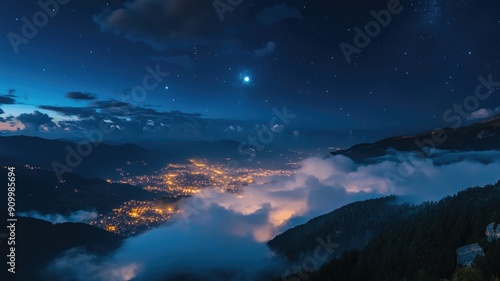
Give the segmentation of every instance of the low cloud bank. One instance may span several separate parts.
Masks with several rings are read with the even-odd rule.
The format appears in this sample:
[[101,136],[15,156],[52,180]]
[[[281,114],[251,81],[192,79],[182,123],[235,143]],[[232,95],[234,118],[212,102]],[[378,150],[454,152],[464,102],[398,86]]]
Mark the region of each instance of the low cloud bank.
[[466,152],[459,153],[434,150],[429,158],[415,159],[408,153],[394,153],[380,158],[373,164],[361,165],[343,156],[330,157],[326,159],[310,158],[304,161],[302,168],[289,177],[262,178],[246,188],[242,195],[237,195],[208,190],[182,201],[183,210],[174,223],[128,239],[120,249],[106,259],[92,257],[85,253],[70,252],[53,262],[49,270],[62,273],[69,280],[115,280],[119,281],[132,280],[189,280],[187,275],[196,280],[269,280],[271,276],[281,276],[288,266],[274,256],[264,243],[281,232],[318,215],[323,214],[355,201],[393,194],[397,194],[415,203],[430,200],[436,200],[471,186],[480,186],[498,181],[500,177],[500,151]]

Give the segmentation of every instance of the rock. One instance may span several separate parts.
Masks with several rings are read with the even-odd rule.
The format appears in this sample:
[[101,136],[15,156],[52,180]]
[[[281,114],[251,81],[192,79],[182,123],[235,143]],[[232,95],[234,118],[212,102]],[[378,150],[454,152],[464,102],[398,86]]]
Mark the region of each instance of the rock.
[[484,252],[482,248],[478,243],[474,243],[474,244],[467,245],[459,248],[456,250],[457,258],[457,262],[459,266],[471,266],[475,258],[479,255],[484,255]]

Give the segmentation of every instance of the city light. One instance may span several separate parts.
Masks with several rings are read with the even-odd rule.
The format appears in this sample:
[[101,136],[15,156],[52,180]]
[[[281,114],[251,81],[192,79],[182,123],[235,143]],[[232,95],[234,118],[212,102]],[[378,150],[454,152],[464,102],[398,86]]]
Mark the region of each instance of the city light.
[[109,214],[103,214],[90,224],[103,228],[108,231],[125,236],[134,235],[141,233],[168,221],[179,211],[175,203],[181,198],[197,194],[206,189],[212,189],[220,192],[233,194],[243,200],[242,194],[245,187],[250,184],[254,183],[256,179],[274,176],[290,176],[294,169],[280,170],[242,167],[234,168],[228,168],[222,164],[209,164],[206,160],[190,159],[188,163],[173,163],[152,174],[131,177],[124,167],[115,169],[122,177],[118,180],[107,180],[107,182],[121,183],[141,187],[145,190],[167,197],[172,202],[166,203],[161,200],[145,201],[131,200],[114,209]]

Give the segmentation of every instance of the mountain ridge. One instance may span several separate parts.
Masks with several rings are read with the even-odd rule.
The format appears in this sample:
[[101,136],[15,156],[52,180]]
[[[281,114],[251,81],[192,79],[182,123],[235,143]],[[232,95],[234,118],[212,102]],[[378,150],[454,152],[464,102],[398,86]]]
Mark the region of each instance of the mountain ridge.
[[500,115],[464,127],[456,128],[451,128],[435,129],[431,131],[427,131],[414,135],[389,137],[372,143],[361,143],[344,150],[333,151],[330,155],[342,155],[348,157],[357,162],[364,163],[372,163],[374,158],[387,154],[388,150],[392,149],[403,152],[416,152],[425,157],[429,152],[429,148],[436,148],[445,150],[460,151],[475,151],[496,150],[500,149]]

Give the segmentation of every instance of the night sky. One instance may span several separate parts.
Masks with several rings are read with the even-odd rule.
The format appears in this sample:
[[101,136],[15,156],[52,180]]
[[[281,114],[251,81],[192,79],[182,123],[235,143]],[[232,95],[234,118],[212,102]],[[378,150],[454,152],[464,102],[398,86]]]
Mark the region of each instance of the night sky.
[[[47,18],[47,22],[28,38],[23,34],[24,16],[32,24],[34,14],[42,24],[46,13],[36,1],[3,1],[1,9],[0,74],[0,131],[2,135],[22,134],[53,138],[79,138],[82,131],[97,128],[101,120],[117,129],[106,138],[123,141],[178,139],[243,139],[268,125],[269,121],[286,106],[288,112],[296,117],[284,123],[279,118],[272,130],[285,138],[300,138],[306,142],[314,138],[336,138],[340,145],[387,136],[455,125],[443,119],[443,114],[455,104],[463,104],[481,83],[478,76],[500,82],[500,1],[457,1],[429,0],[373,1],[282,1],[142,0],[120,1],[63,1]],[[371,11],[387,10],[389,4],[400,9],[370,42],[347,60],[339,46],[343,42],[355,46],[356,27],[362,28],[374,19]],[[467,111],[463,124],[500,113],[500,97],[496,92]]]

